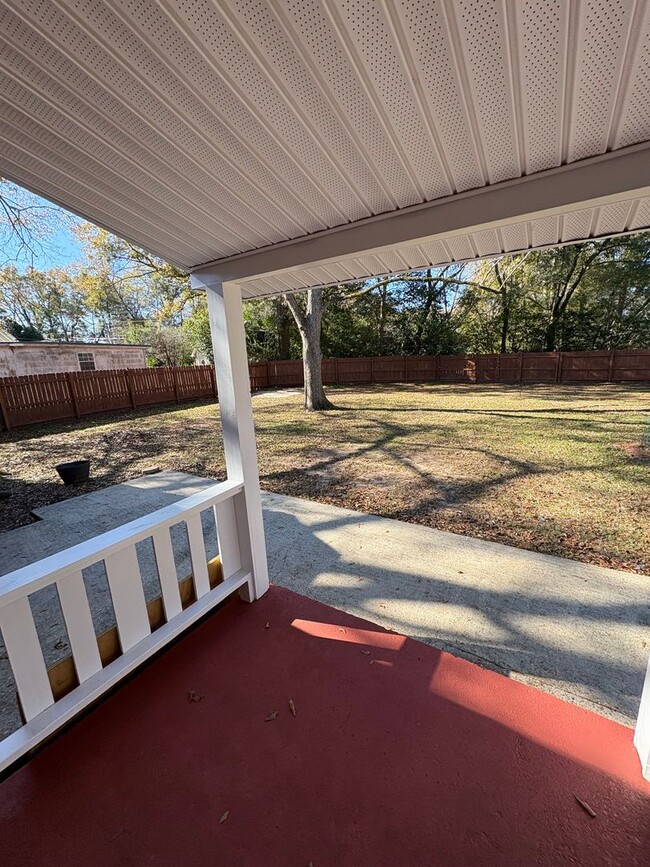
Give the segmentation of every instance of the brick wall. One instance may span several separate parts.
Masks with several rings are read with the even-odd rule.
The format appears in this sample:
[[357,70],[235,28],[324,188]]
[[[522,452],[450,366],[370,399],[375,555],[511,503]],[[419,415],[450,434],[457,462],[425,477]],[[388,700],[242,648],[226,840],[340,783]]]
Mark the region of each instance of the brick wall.
[[64,346],[37,342],[28,344],[12,343],[0,344],[0,376],[17,376],[79,371],[78,352],[91,352],[94,356],[96,370],[100,370],[141,368],[146,365],[145,351],[143,347],[98,345],[84,346]]

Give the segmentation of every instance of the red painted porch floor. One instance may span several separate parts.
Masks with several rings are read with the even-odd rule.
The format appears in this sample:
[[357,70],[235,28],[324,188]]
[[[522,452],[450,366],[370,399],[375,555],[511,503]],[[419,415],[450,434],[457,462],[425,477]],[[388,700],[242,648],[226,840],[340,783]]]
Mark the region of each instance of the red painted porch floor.
[[[648,865],[650,861],[650,787],[642,781],[629,730],[536,690],[278,587],[251,606],[236,601],[210,618],[0,785],[0,865],[81,865],[188,865],[288,867],[380,867],[384,865],[441,865],[445,867],[504,865]],[[576,798],[588,804],[597,815],[592,818]],[[191,689],[204,698],[188,701]]]

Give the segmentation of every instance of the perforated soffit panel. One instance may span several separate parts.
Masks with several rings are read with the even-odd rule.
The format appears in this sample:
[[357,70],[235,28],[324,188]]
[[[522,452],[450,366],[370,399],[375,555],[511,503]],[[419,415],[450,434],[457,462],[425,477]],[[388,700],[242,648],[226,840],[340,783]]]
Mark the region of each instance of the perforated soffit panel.
[[[645,0],[399,0],[89,0],[0,0],[0,173],[186,268],[449,196],[614,151],[650,138],[650,4]],[[477,233],[448,240],[444,259],[459,259],[522,246],[525,231],[528,246],[632,228],[647,212],[647,201],[631,210],[576,214],[563,222],[535,222],[506,231]],[[441,253],[415,252],[406,246],[380,265],[382,271],[404,263],[432,264]],[[379,262],[362,256],[338,273],[376,273]],[[268,283],[248,291],[270,291]]]

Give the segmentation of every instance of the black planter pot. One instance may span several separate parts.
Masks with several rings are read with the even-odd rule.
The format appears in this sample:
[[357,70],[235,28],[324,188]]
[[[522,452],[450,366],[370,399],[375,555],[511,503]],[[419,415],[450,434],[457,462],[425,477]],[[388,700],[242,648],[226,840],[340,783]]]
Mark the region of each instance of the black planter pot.
[[90,460],[78,460],[67,462],[54,466],[57,472],[65,485],[70,485],[82,483],[89,479],[90,465]]

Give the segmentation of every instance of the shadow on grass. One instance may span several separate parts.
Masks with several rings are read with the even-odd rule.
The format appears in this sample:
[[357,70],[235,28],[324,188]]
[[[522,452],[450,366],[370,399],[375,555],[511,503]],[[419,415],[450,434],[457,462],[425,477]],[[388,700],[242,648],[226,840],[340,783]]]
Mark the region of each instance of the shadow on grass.
[[41,437],[81,430],[90,430],[117,423],[122,423],[131,421],[136,422],[142,419],[166,415],[173,412],[200,407],[213,407],[218,415],[218,402],[212,399],[202,399],[193,401],[185,401],[131,409],[115,410],[109,412],[85,415],[78,418],[23,426],[14,428],[10,431],[0,430],[0,442],[20,442],[37,439]]

